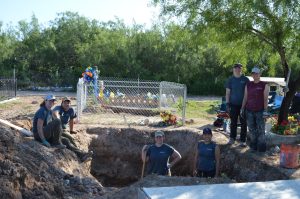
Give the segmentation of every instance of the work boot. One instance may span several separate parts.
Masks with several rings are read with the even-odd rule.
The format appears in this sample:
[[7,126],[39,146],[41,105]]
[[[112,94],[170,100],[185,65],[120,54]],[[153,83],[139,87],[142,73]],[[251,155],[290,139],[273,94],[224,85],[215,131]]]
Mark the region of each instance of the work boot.
[[94,151],[90,151],[88,152],[81,157],[80,159],[82,163],[92,160],[93,152]]
[[227,144],[230,145],[234,144],[235,142],[236,141],[232,138],[231,137]]
[[77,134],[77,131],[70,131],[70,134]]
[[57,144],[55,145],[52,146],[59,149],[65,149],[66,147],[66,145],[60,144]]
[[241,142],[242,143],[238,146],[245,148],[243,147],[247,147],[247,146],[246,142]]
[[250,153],[256,153],[257,151],[257,149],[255,148],[250,147]]

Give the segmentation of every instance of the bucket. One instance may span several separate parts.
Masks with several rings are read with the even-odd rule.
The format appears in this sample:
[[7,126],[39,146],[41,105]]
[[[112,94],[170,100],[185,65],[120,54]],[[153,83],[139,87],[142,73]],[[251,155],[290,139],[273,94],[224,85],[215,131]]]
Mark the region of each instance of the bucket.
[[281,144],[280,153],[280,166],[286,168],[297,168],[299,165],[299,158],[300,146],[298,145],[285,144]]

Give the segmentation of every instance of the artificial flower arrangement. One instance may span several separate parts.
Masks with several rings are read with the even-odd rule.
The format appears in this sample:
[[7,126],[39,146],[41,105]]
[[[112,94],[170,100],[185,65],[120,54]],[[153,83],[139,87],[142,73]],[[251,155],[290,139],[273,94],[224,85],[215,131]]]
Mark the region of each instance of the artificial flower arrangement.
[[177,117],[175,115],[168,111],[164,111],[160,112],[160,115],[164,123],[168,125],[175,125],[177,122]]
[[96,79],[96,70],[92,67],[88,66],[82,74],[82,76],[85,82],[88,83],[92,82],[94,83]]
[[273,123],[272,128],[272,132],[277,134],[284,135],[295,135],[299,133],[300,129],[300,115],[290,115],[289,117],[288,115],[288,120],[284,120],[280,123],[282,124]]

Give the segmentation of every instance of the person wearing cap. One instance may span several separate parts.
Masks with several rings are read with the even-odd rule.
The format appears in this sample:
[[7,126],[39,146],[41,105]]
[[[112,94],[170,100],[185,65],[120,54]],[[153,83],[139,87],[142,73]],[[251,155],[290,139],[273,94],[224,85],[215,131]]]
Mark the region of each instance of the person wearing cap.
[[230,116],[230,139],[228,143],[229,144],[234,144],[236,140],[237,134],[237,127],[238,119],[240,120],[241,126],[240,139],[241,143],[240,146],[244,147],[246,146],[247,128],[246,118],[245,115],[241,115],[241,108],[244,96],[244,92],[246,84],[250,81],[249,80],[246,76],[242,75],[242,64],[238,63],[233,65],[233,75],[227,80],[226,85],[226,109]]
[[[170,170],[181,158],[181,157],[180,153],[171,146],[167,144],[164,143],[165,136],[163,131],[156,131],[155,134],[155,143],[152,145],[144,145],[142,149],[142,154],[141,154],[143,162],[148,162],[148,165],[147,174],[170,175]],[[171,156],[172,161],[170,163],[169,160]]]
[[54,95],[47,95],[44,99],[44,101],[40,104],[40,108],[39,109],[35,114],[33,120],[33,129],[32,129],[34,136],[35,140],[42,142],[43,145],[47,147],[54,146],[61,149],[66,148],[66,146],[62,144],[61,139],[62,130],[61,123],[60,119],[54,119],[52,116],[52,112],[51,108],[52,108],[56,100]]
[[203,136],[202,134],[203,141],[198,142],[194,160],[194,176],[200,177],[204,177],[206,178],[211,177],[211,178],[220,176],[219,175],[220,157],[220,149],[218,145],[214,142],[212,140],[212,132],[210,128],[204,128],[203,131]]
[[71,99],[67,97],[62,97],[62,102],[60,106],[56,106],[53,110],[53,117],[61,120],[62,130],[63,128],[62,136],[61,140],[64,145],[66,145],[67,149],[68,149],[74,152],[82,162],[84,162],[92,157],[93,153],[92,151],[86,152],[83,151],[78,148],[73,138],[70,134],[66,132],[68,125],[71,132],[69,133],[74,134],[78,133],[73,130],[74,120],[77,116],[74,110],[71,106]]
[[74,110],[71,106],[71,99],[67,97],[63,97],[62,100],[62,102],[60,106],[56,106],[53,110],[53,114],[55,118],[60,118],[62,123],[62,127],[65,131],[69,125],[70,134],[76,134],[77,132],[73,130],[74,126],[74,120],[77,116]]
[[242,107],[242,111],[245,107],[245,111],[247,115],[247,122],[249,130],[250,136],[250,147],[251,151],[258,151],[262,152],[266,151],[265,128],[265,122],[264,117],[267,115],[269,88],[268,84],[260,80],[261,70],[256,66],[252,69],[251,74],[254,81],[249,82],[246,86],[244,96]]

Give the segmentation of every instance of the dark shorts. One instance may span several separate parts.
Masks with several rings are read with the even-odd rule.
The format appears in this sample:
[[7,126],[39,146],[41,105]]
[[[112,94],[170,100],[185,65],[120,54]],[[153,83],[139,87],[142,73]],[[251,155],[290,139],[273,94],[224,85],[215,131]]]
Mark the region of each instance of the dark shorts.
[[205,171],[197,170],[197,177],[202,177],[207,178],[211,177],[209,178],[214,178],[215,176],[215,170],[209,171]]

